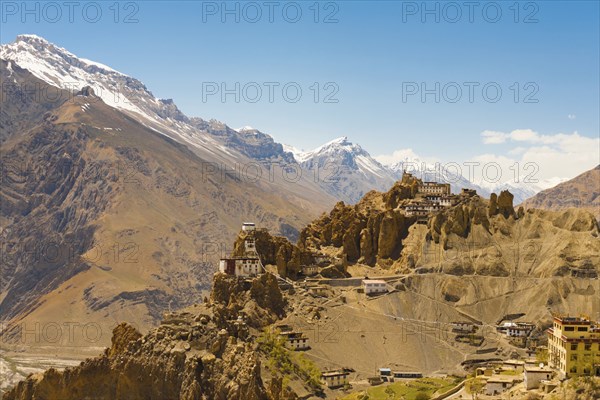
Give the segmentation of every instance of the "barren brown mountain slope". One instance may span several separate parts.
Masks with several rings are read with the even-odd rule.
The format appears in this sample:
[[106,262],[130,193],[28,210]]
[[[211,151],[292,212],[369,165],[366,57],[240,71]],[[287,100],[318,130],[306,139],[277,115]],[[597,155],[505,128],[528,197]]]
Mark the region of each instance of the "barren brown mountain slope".
[[567,208],[574,207],[588,210],[595,215],[596,219],[600,222],[600,164],[593,169],[583,173],[568,181],[561,183],[554,187],[540,192],[523,203],[523,206],[527,208],[537,208],[553,210],[561,210]]
[[[163,310],[179,308],[198,300],[209,287],[215,259],[230,250],[230,244],[242,221],[251,220],[282,234],[298,230],[331,200],[313,188],[286,186],[286,182],[272,184],[267,180],[254,181],[234,172],[223,174],[208,169],[214,162],[200,158],[185,146],[157,133],[105,104],[88,90],[76,96],[48,86],[13,64],[9,75],[3,67],[3,84],[16,89],[2,101],[12,104],[7,115],[3,114],[2,177],[1,201],[2,221],[2,289],[0,293],[4,343],[27,348],[37,347],[39,351],[77,351],[82,346],[103,346],[108,344],[111,327],[122,321],[128,321],[143,330],[155,323]],[[45,92],[59,93],[62,102],[47,104]],[[43,334],[56,325],[61,329],[57,337]]]

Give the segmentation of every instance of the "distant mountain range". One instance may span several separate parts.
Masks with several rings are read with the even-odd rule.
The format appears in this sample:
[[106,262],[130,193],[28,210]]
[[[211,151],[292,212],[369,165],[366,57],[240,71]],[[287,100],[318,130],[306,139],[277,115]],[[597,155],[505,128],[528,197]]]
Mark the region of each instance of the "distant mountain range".
[[[214,120],[207,121],[196,117],[189,117],[182,113],[171,99],[157,99],[139,80],[121,73],[103,64],[81,58],[35,35],[20,35],[14,43],[2,46],[0,57],[10,62],[9,67],[14,63],[50,85],[69,90],[90,86],[98,97],[108,105],[136,119],[144,125],[189,147],[199,156],[232,165],[240,162],[239,154],[259,163],[268,169],[275,165],[287,169],[293,182],[293,169],[302,167],[303,182],[311,181],[315,183],[329,195],[349,203],[355,203],[369,190],[387,190],[401,175],[406,165],[422,165],[422,161],[412,159],[390,165],[382,165],[358,144],[353,143],[344,137],[333,140],[311,151],[303,152],[292,147],[278,143],[271,136],[251,127],[233,129],[221,122]],[[475,189],[483,196],[509,188],[515,195],[515,202],[519,203],[541,190],[536,186],[517,183],[481,186],[471,182],[464,177],[442,169],[430,179],[451,183],[453,191],[457,192],[464,187]],[[428,165],[425,169],[432,170],[436,166]]]

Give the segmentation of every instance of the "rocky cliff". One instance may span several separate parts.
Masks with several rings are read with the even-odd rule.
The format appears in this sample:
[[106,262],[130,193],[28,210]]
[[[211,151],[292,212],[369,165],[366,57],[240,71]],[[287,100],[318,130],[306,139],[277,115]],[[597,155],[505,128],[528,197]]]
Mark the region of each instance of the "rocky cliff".
[[417,220],[413,217],[408,217],[397,207],[415,196],[418,180],[411,178],[406,178],[402,181],[398,181],[386,194],[374,191],[370,192],[357,204],[353,206],[347,205],[342,202],[337,203],[331,212],[314,221],[302,231],[300,235],[299,246],[304,249],[312,249],[319,250],[329,247],[339,248],[348,262],[358,262],[372,266],[376,264],[384,265],[398,259],[402,250],[402,241],[408,234],[408,228]]
[[217,274],[214,279],[213,290],[210,300],[177,313],[166,313],[160,326],[143,336],[127,323],[119,324],[113,331],[112,344],[101,356],[82,362],[80,366],[60,372],[52,369],[41,375],[32,375],[3,396],[5,400],[54,399],[84,399],[88,398],[112,400],[127,399],[193,399],[236,400],[284,399],[281,382],[272,382],[266,387],[261,376],[261,355],[255,342],[259,330],[283,316],[285,303],[274,276],[267,273],[251,282],[243,282],[225,275]]
[[260,229],[259,230],[248,232],[241,232],[235,241],[233,255],[241,257],[244,253],[244,242],[247,236],[253,237],[255,241],[257,253],[259,254],[264,265],[273,265],[277,266],[278,273],[283,277],[297,278],[301,271],[302,266],[314,263],[313,255],[308,251],[301,248],[289,242],[287,238],[271,235],[267,229]]
[[441,272],[457,275],[471,274],[497,276],[517,275],[546,277],[567,275],[576,270],[590,270],[593,276],[600,268],[600,244],[598,226],[593,215],[585,210],[572,209],[558,212],[519,208],[515,210],[513,203],[514,197],[509,191],[492,194],[488,200],[470,193],[458,194],[454,205],[429,215],[424,224],[418,224],[415,217],[407,216],[401,207],[416,196],[418,180],[408,175],[385,193],[372,191],[353,207],[338,202],[329,214],[324,214],[301,231],[298,246],[303,249],[345,256],[348,262],[391,269],[398,273],[423,272]]

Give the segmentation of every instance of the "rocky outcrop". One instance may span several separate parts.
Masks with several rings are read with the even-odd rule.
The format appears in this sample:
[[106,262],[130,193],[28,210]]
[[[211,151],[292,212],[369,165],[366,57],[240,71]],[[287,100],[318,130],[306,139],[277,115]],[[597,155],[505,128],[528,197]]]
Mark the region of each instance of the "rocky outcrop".
[[250,325],[260,328],[276,320],[275,312],[283,313],[284,301],[274,276],[267,273],[251,282],[248,289],[234,277],[216,274],[214,284],[215,288],[208,303],[191,307],[187,310],[166,314],[160,326],[143,336],[127,323],[120,324],[113,330],[112,345],[99,357],[84,361],[80,366],[66,369],[62,372],[51,369],[41,375],[32,375],[3,396],[7,400],[54,399],[81,399],[88,398],[114,400],[138,398],[145,399],[176,399],[255,400],[283,398],[280,392],[287,390],[281,383],[274,382],[266,389],[261,376],[261,363]]
[[515,211],[513,206],[513,202],[514,196],[508,190],[502,190],[498,198],[498,212],[504,216],[505,218],[509,218],[511,216],[515,217]]
[[398,259],[402,249],[402,241],[408,234],[408,228],[417,220],[413,217],[407,217],[398,207],[408,200],[413,198],[416,193],[418,185],[418,180],[406,176],[402,181],[398,181],[387,193],[370,192],[356,205],[350,206],[341,202],[336,205],[329,214],[324,215],[303,230],[300,235],[299,246],[305,249],[319,249],[330,246],[341,249],[343,255],[349,263],[359,262],[372,266],[379,264],[388,264]]
[[406,239],[408,250],[404,251],[398,266],[405,269],[418,269],[422,271],[439,271],[454,275],[519,276],[536,276],[541,277],[570,275],[574,271],[600,265],[600,257],[596,256],[600,249],[599,230],[593,215],[586,211],[573,209],[560,212],[533,210],[525,211],[521,206],[516,213],[512,204],[512,194],[503,191],[499,196],[493,195],[489,201],[476,196],[462,199],[458,204],[436,214],[430,218],[427,227],[419,226],[411,232]]
[[245,239],[248,235],[254,238],[257,251],[264,265],[276,265],[278,269],[278,273],[283,277],[297,278],[301,271],[302,266],[313,264],[314,260],[310,251],[306,251],[291,243],[286,238],[271,235],[267,230],[261,229],[249,232],[241,232],[235,240],[233,256],[242,256],[245,251],[244,243]]

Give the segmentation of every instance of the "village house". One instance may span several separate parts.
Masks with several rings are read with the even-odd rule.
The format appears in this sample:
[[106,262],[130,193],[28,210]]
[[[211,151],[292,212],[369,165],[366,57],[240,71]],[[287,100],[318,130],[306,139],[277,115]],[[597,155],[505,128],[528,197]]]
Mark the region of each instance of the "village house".
[[315,297],[326,297],[329,291],[330,291],[330,287],[329,287],[325,285],[315,285],[313,286],[307,286],[307,289],[312,296]]
[[460,195],[466,197],[471,197],[476,195],[477,193],[475,189],[462,188],[461,191]]
[[452,206],[456,202],[455,200],[455,196],[449,195],[427,195],[426,194],[425,199],[430,202],[441,206],[446,207]]
[[369,295],[374,294],[386,293],[388,291],[386,282],[382,280],[374,280],[366,279],[362,281],[362,286],[365,294]]
[[512,370],[518,372],[523,372],[525,366],[525,362],[520,360],[507,360],[503,362],[503,368],[507,370]]
[[422,378],[423,374],[420,372],[410,372],[398,371],[394,371],[393,374],[394,378],[408,378],[413,379]]
[[522,337],[527,337],[534,328],[534,324],[523,322],[504,322],[503,324],[497,327],[497,331],[509,337],[515,337],[513,338]]
[[502,375],[493,375],[488,379],[486,383],[485,394],[489,396],[496,396],[504,392],[509,389],[514,385],[516,381],[520,380],[518,377]]
[[379,368],[379,375],[381,379],[385,382],[391,382],[393,381],[393,377],[392,372],[390,368]]
[[315,253],[312,255],[315,263],[320,266],[323,266],[331,264],[332,260],[331,259],[329,256],[318,253]]
[[476,368],[476,376],[492,376],[494,372],[494,368],[487,366],[489,367],[480,367]]
[[540,388],[542,381],[547,381],[551,379],[553,374],[552,369],[542,364],[540,366],[534,367],[530,366],[526,366],[524,370],[524,383],[527,390]]
[[289,332],[293,332],[293,328],[289,325],[285,324],[278,324],[274,326],[275,329],[279,331],[280,334],[289,333]]
[[291,349],[295,351],[301,350],[305,350],[311,348],[308,344],[308,337],[304,336],[304,334],[300,332],[284,332],[286,333],[279,333],[286,338],[286,346]]
[[302,266],[302,274],[305,276],[312,276],[316,275],[319,271],[319,269],[318,265],[304,265],[306,266]]
[[255,223],[249,222],[244,222],[242,226],[242,231],[246,232],[255,231],[256,228]]
[[322,373],[322,383],[329,388],[335,388],[343,386],[348,384],[348,380],[349,372],[345,369],[340,370],[328,371]]
[[431,213],[443,210],[445,206],[426,200],[413,200],[404,207],[405,213],[407,216],[426,217]]
[[475,324],[470,322],[451,322],[452,332],[466,334],[471,333],[475,333],[479,327]]
[[556,316],[553,320],[553,326],[547,330],[548,340],[548,356],[549,366],[558,371],[560,379],[586,375],[593,375],[600,376],[600,324],[597,322],[592,322],[588,317],[566,317]]

